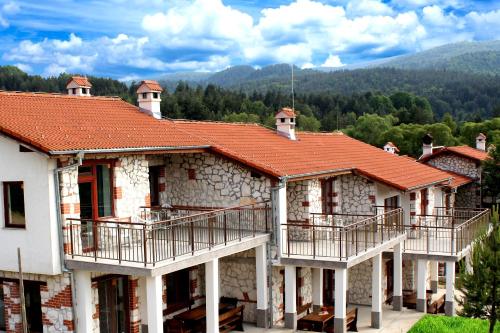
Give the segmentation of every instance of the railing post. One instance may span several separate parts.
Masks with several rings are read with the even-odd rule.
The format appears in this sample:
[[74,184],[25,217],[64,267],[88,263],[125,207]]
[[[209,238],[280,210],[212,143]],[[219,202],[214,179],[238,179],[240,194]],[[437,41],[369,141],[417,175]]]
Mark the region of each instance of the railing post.
[[290,238],[289,225],[287,224],[287,251],[288,257],[290,257]]
[[270,204],[266,203],[264,208],[265,210],[265,231],[267,232],[269,231],[268,222],[268,213],[269,205]]
[[241,221],[241,211],[242,210],[238,209],[238,224],[239,238],[240,243],[242,238]]
[[155,266],[156,260],[156,229],[154,228],[154,224],[153,226],[151,226],[152,245],[152,262],[153,266]]
[[73,224],[71,219],[70,222],[70,239],[71,237],[70,246],[72,258],[74,258],[74,252],[73,235]]
[[227,245],[227,214],[224,214],[223,217],[223,222],[224,238],[224,244]]
[[313,258],[317,257],[316,256],[316,246],[315,231],[315,227],[313,223],[312,228],[312,233],[313,245],[312,243],[313,247]]
[[147,225],[143,224],[143,241],[144,263],[145,268],[147,265],[147,235],[146,226]]
[[[94,236],[93,234],[93,239],[94,257],[95,261],[97,262],[97,243],[98,229],[99,227],[98,222],[92,221],[92,233],[94,234],[94,230],[95,231],[95,235]],[[96,223],[95,229],[94,227],[94,223]]]
[[175,233],[174,228],[175,228],[173,224],[170,225],[170,226],[172,233],[172,257],[174,261],[176,257],[176,250],[175,237]]
[[121,239],[120,224],[118,224],[117,227],[117,233],[118,241],[117,239],[118,245],[118,255],[119,263],[120,265],[122,260],[121,249]]
[[343,229],[342,227],[339,231],[339,258],[341,261],[342,257],[342,235]]
[[[195,251],[194,244],[194,222],[195,221],[191,220],[190,227],[190,240],[191,246],[192,254],[193,256]],[[211,242],[212,244],[211,237],[210,222],[210,218],[207,218],[208,228],[209,247],[210,250],[211,248]]]
[[255,216],[255,211],[256,213],[255,206],[253,205],[251,206],[252,216],[253,232],[253,236],[254,238],[256,233]]

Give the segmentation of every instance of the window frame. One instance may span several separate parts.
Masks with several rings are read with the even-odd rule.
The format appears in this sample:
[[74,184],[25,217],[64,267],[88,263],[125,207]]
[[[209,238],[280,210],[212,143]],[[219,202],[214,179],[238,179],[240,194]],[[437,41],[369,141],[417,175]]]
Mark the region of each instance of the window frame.
[[[116,160],[112,159],[98,159],[94,160],[87,160],[82,163],[82,167],[92,167],[92,175],[83,175],[81,176],[78,172],[78,184],[83,183],[91,183],[92,189],[93,213],[92,213],[94,221],[95,220],[110,218],[115,217],[115,204],[114,189],[115,183],[114,176],[114,172]],[[97,174],[97,165],[103,165],[108,164],[110,165],[109,169],[110,173],[109,175],[110,179],[110,187],[111,215],[105,216],[99,216],[98,207],[98,197]]]
[[[3,181],[2,184],[3,198],[4,220],[4,227],[11,229],[26,229],[26,208],[24,190],[24,181]],[[13,184],[22,184],[23,194],[24,216],[24,225],[17,224],[13,224],[10,218],[9,210],[10,212],[8,189],[8,185]]]

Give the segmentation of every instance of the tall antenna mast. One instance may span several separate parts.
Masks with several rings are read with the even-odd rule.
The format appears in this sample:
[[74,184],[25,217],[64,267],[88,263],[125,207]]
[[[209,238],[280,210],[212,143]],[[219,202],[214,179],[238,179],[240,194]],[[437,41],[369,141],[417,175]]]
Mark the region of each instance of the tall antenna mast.
[[292,79],[291,83],[292,97],[292,110],[294,111],[295,107],[294,109],[294,66],[292,62],[291,69],[291,81]]

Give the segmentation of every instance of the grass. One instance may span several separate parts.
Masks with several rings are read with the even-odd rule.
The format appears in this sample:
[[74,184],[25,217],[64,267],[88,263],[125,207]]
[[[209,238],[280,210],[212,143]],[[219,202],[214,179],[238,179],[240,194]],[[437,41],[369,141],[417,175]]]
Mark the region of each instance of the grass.
[[[486,320],[475,319],[463,317],[450,317],[442,316],[426,315],[416,323],[407,333],[463,333],[488,332],[489,326],[489,322]],[[500,324],[496,323],[494,333],[500,333]]]

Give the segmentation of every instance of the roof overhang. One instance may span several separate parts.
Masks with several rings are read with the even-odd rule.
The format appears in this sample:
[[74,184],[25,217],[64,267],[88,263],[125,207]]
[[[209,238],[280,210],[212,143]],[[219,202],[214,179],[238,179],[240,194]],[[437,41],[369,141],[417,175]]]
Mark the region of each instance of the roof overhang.
[[287,182],[295,182],[304,180],[315,179],[319,179],[332,177],[347,174],[351,174],[353,170],[353,168],[345,168],[343,169],[335,169],[323,171],[300,174],[283,177],[284,178],[286,178]]
[[205,150],[211,147],[206,145],[202,145],[200,146],[180,146],[158,147],[142,147],[120,148],[108,148],[100,149],[102,148],[90,149],[64,150],[56,151],[49,151],[49,155],[71,155],[76,154],[82,152],[86,154],[101,154],[124,153],[153,153],[166,152],[164,153],[173,152],[185,152],[189,150]]

